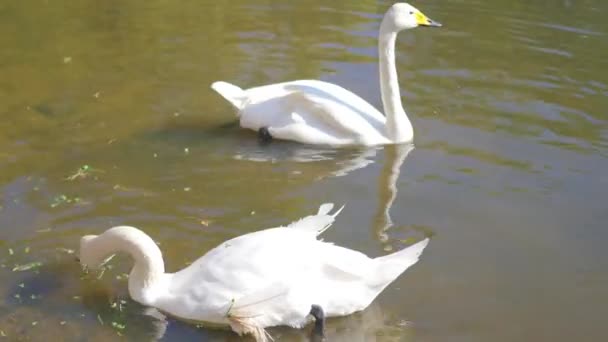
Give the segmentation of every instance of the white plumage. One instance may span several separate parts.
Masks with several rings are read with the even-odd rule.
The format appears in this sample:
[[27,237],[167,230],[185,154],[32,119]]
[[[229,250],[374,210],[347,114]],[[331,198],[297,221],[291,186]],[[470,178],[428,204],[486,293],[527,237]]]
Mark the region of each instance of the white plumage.
[[428,243],[428,238],[396,253],[372,259],[362,253],[317,240],[317,236],[330,226],[341,209],[330,215],[333,204],[323,204],[317,214],[306,217],[285,227],[272,228],[243,235],[227,241],[216,247],[187,267],[175,273],[165,273],[162,253],[150,237],[136,228],[125,226],[111,228],[99,236],[86,236],[81,239],[80,258],[82,264],[89,267],[98,267],[107,256],[116,252],[128,252],[136,261],[129,278],[129,293],[134,300],[180,318],[195,321],[226,325],[239,334],[251,334],[259,341],[267,341],[266,327],[282,325],[300,328],[312,319],[309,315],[312,305],[320,305],[328,317],[346,315],[365,309],[383,289],[416,262]]
[[379,50],[380,84],[383,105],[386,117],[369,103],[355,94],[337,85],[315,80],[301,80],[267,85],[244,90],[234,85],[221,81],[215,82],[210,86],[237,109],[241,127],[257,131],[265,127],[273,138],[294,141],[302,143],[339,146],[350,145],[363,145],[367,146],[409,142],[413,141],[413,128],[402,106],[395,62],[395,41],[399,31],[420,26],[440,26],[411,5],[404,3],[396,3],[386,12],[380,28],[379,37]]

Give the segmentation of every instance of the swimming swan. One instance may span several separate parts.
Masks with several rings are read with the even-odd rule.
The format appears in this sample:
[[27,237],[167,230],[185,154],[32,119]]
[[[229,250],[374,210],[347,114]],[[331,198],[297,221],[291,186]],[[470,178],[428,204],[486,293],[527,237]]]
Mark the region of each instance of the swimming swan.
[[353,93],[337,85],[317,80],[299,80],[256,87],[244,90],[234,85],[221,81],[215,82],[210,86],[238,110],[241,127],[248,128],[258,132],[260,138],[267,141],[272,138],[295,141],[301,143],[339,146],[350,145],[363,145],[367,146],[409,142],[413,141],[413,128],[401,104],[395,57],[395,41],[399,31],[420,26],[437,27],[442,25],[431,20],[414,7],[406,3],[395,3],[386,13],[379,29],[379,68],[381,95],[386,117],[369,103]]
[[161,251],[150,237],[136,228],[125,226],[111,228],[98,236],[90,235],[81,237],[79,260],[84,267],[98,268],[107,256],[117,252],[128,252],[136,263],[130,273],[128,285],[129,294],[136,301],[182,319],[229,326],[238,334],[252,334],[257,341],[267,341],[270,337],[264,328],[282,325],[300,328],[315,318],[314,332],[322,337],[325,317],[346,315],[365,309],[383,289],[416,262],[428,243],[426,239],[398,252],[372,259],[359,252],[317,240],[317,236],[329,228],[342,208],[330,214],[334,204],[323,204],[316,214],[305,217],[285,227],[272,228],[243,235],[224,242],[185,268],[175,273],[166,273]]

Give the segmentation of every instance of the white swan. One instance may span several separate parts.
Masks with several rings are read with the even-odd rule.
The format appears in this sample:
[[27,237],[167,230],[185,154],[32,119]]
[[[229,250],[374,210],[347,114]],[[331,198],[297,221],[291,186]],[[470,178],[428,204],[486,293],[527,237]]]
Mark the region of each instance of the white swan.
[[161,251],[150,237],[136,228],[125,226],[114,227],[97,236],[90,235],[80,238],[80,263],[87,267],[99,267],[108,255],[118,252],[128,252],[136,262],[130,274],[128,286],[130,296],[136,301],[183,319],[229,326],[238,334],[251,334],[259,341],[268,341],[267,327],[283,325],[299,328],[315,318],[315,332],[322,335],[325,316],[341,316],[365,309],[381,291],[409,267],[415,264],[428,242],[428,238],[398,252],[372,259],[359,252],[317,240],[317,236],[330,227],[340,210],[330,214],[333,204],[323,204],[316,215],[308,216],[287,226],[258,231],[228,240],[210,251],[187,267],[175,273],[165,273]]
[[429,19],[417,9],[406,3],[395,3],[386,13],[380,27],[379,36],[379,67],[381,95],[386,117],[369,103],[353,93],[337,85],[316,80],[300,80],[257,87],[244,90],[234,85],[219,81],[210,86],[233,105],[238,111],[241,126],[257,131],[263,139],[275,138],[309,144],[317,144],[338,146],[349,145],[378,145],[409,142],[413,141],[413,128],[401,104],[395,57],[395,41],[399,31],[420,26],[437,27],[442,25]]

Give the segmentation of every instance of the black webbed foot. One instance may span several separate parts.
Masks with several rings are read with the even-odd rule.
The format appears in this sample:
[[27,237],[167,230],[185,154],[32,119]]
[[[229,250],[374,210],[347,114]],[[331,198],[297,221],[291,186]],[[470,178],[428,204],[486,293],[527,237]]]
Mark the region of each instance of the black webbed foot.
[[266,144],[272,141],[273,138],[272,137],[267,127],[260,127],[258,131],[258,138],[260,142]]
[[325,331],[325,315],[323,309],[318,305],[311,305],[311,309],[309,314],[315,318],[315,324],[311,333],[311,342],[319,342],[324,340],[325,336],[324,329]]

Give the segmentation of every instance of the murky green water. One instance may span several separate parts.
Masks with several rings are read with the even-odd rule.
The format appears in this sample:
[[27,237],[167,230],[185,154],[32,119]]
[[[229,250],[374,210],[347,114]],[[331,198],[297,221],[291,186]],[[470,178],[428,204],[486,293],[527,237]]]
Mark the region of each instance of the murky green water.
[[[364,313],[328,322],[330,341],[599,341],[608,338],[604,322],[608,303],[607,201],[608,179],[608,26],[606,1],[417,1],[421,11],[446,25],[440,30],[417,29],[399,35],[398,64],[405,105],[416,130],[415,150],[406,147],[371,150],[321,150],[288,143],[259,146],[253,134],[237,128],[231,108],[208,87],[214,80],[226,80],[244,87],[301,78],[319,78],[345,86],[380,108],[376,60],[376,30],[389,1],[40,1],[0,2],[0,334],[11,340],[113,340],[120,336],[136,342],[164,335],[165,341],[238,341],[230,332],[202,329],[170,319],[166,322],[146,315],[146,309],[129,299],[123,274],[129,270],[130,260],[120,257],[99,280],[92,274],[84,277],[72,254],[81,235],[98,232],[121,223],[143,228],[161,244],[169,271],[177,270],[223,240],[258,229],[286,223],[310,212],[323,202],[346,203],[346,208],[325,238],[375,256],[404,246],[403,239],[434,236],[420,263],[395,282]],[[306,332],[274,328],[273,335],[281,341],[304,341]],[[87,164],[86,177],[65,179]],[[26,265],[34,268],[19,272],[13,268]]]

